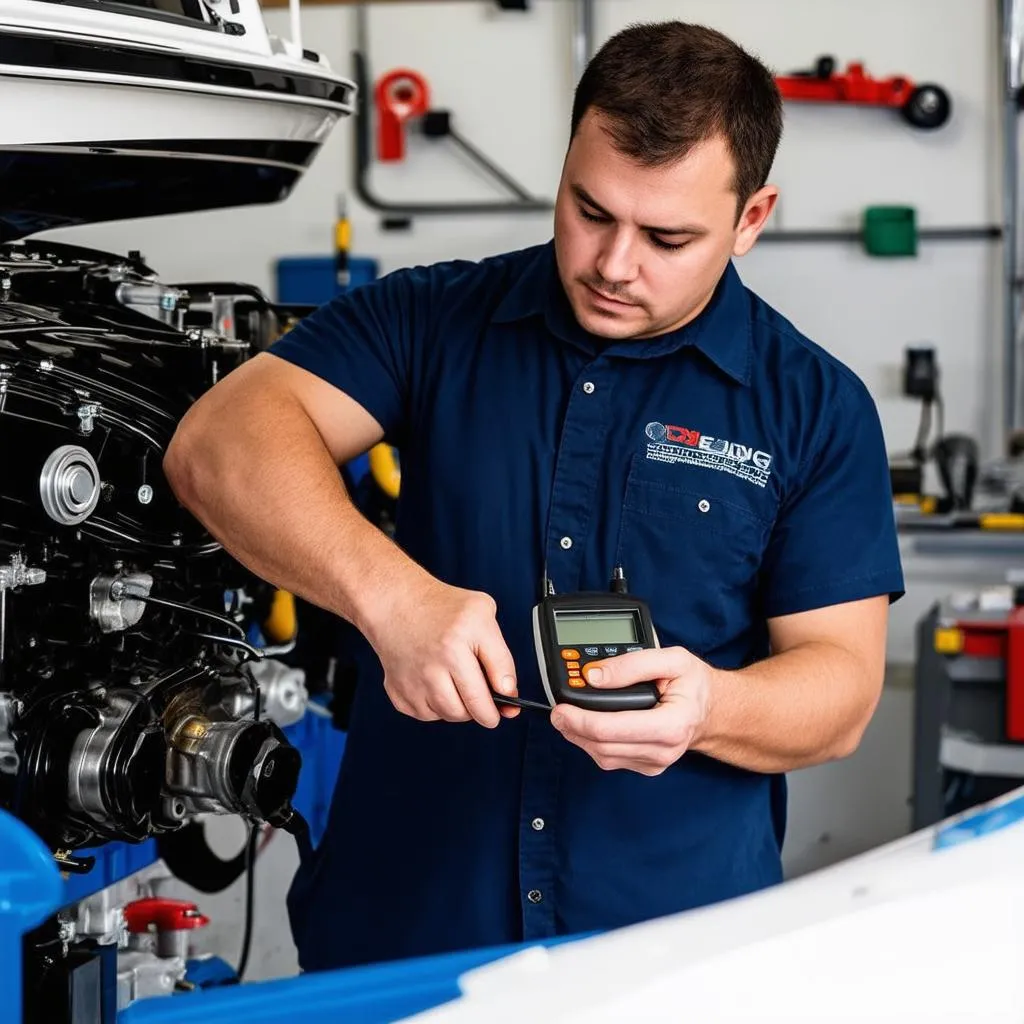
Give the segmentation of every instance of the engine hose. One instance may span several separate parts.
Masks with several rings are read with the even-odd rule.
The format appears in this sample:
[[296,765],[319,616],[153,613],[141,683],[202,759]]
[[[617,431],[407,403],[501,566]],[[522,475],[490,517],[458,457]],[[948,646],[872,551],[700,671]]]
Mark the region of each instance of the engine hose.
[[226,889],[243,874],[246,868],[248,846],[230,860],[224,860],[217,856],[207,843],[203,826],[200,822],[192,822],[175,831],[159,835],[156,840],[158,856],[163,859],[174,876],[199,891],[207,893],[216,893]]

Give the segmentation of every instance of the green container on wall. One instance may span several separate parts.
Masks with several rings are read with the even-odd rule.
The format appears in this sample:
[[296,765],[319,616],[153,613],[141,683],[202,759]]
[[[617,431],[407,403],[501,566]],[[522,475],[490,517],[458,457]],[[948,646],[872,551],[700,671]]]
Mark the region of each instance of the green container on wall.
[[917,252],[917,233],[915,208],[907,206],[874,206],[865,208],[863,223],[863,240],[866,253],[875,256],[915,256]]

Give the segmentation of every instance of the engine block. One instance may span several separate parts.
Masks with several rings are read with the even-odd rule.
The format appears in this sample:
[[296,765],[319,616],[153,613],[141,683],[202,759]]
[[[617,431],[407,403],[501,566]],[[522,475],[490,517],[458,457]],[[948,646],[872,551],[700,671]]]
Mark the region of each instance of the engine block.
[[162,457],[181,417],[203,392],[282,332],[295,312],[272,304],[255,288],[229,283],[164,285],[136,252],[125,258],[52,242],[0,245],[0,805],[24,820],[60,854],[103,840],[137,840],[180,828],[196,812],[233,813],[291,828],[300,758],[274,721],[261,715],[260,678],[281,678],[259,631],[275,592],[236,562],[176,500],[162,473]]

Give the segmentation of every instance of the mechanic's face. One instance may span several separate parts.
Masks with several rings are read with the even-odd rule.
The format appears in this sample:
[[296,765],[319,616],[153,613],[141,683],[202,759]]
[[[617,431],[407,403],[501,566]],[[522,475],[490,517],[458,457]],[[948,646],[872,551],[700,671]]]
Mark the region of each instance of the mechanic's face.
[[752,247],[779,194],[772,185],[761,189],[748,201],[737,223],[733,163],[724,140],[718,136],[693,148],[681,161],[662,167],[646,167],[620,153],[601,126],[603,115],[591,109],[584,117],[571,144],[564,165],[555,208],[555,242],[560,278],[578,321],[589,332],[608,339],[647,338],[674,330],[696,316],[706,306],[730,258],[743,255]]

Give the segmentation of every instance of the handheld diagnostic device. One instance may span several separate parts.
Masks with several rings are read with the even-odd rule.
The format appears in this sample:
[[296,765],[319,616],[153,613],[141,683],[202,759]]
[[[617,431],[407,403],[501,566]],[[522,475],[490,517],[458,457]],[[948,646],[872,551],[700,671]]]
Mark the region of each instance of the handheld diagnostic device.
[[658,704],[659,692],[654,682],[643,682],[612,689],[598,689],[586,684],[586,672],[589,663],[634,651],[660,647],[647,604],[627,592],[625,575],[621,567],[615,567],[609,592],[587,592],[556,595],[549,581],[545,579],[545,594],[533,611],[534,638],[542,682],[551,708],[559,703],[569,703],[588,710],[646,710]]

